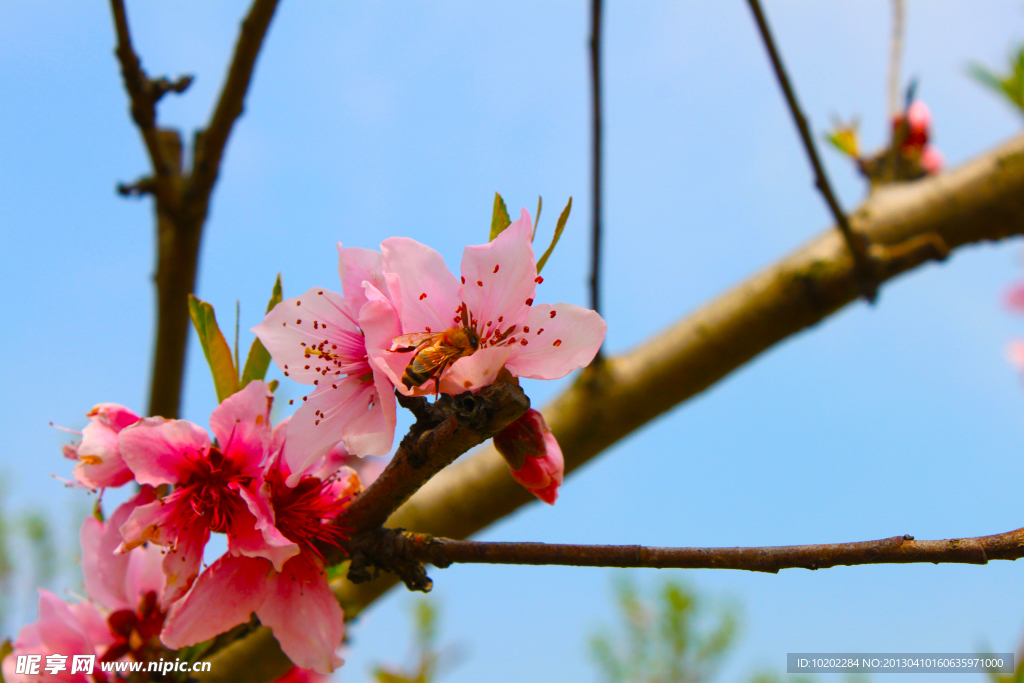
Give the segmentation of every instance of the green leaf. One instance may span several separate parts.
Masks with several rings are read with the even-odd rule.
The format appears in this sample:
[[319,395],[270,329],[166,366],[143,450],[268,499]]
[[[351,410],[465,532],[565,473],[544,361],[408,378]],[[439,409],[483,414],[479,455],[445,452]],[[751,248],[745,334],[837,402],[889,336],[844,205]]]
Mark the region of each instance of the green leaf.
[[538,204],[537,211],[535,216],[533,233],[531,237],[531,242],[535,239],[536,235],[542,208],[542,198],[539,194],[538,199]]
[[489,242],[493,240],[511,224],[511,223],[505,203],[500,194],[496,192],[495,196]]
[[969,67],[969,75],[983,85],[992,89],[1001,94],[1004,92],[1002,79],[980,64],[971,64]]
[[548,248],[537,262],[537,272],[540,273],[558,242],[568,220],[571,209],[572,201],[572,197],[570,197],[567,205],[559,217],[552,240]]
[[218,398],[221,402],[238,390],[238,377],[232,358],[231,350],[223,334],[217,324],[213,307],[190,294],[189,299],[189,313],[211,370]]
[[[271,360],[270,354],[257,337],[252,344],[244,367],[238,389],[240,390],[253,380],[263,380],[269,367]],[[276,305],[282,301],[282,289],[280,273],[278,274],[266,312],[269,313]]]

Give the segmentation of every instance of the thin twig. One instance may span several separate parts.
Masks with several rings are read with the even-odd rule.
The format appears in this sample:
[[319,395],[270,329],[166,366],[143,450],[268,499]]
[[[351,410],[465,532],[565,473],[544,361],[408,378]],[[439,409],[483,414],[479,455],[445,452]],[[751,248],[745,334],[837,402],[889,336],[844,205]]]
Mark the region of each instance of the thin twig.
[[888,76],[888,111],[890,121],[900,112],[901,89],[900,79],[902,48],[904,28],[904,14],[905,6],[903,0],[892,0],[893,10],[893,19]]
[[279,0],[254,0],[252,7],[243,22],[230,67],[217,104],[206,129],[197,135],[190,190],[199,202],[207,199],[217,179],[226,143],[235,122],[243,114],[245,97],[250,84],[255,63]]
[[759,30],[766,47],[776,76],[782,89],[815,174],[815,184],[824,197],[853,258],[862,296],[868,301],[873,303],[877,295],[877,282],[873,265],[866,252],[865,246],[851,228],[847,215],[843,212],[833,191],[817,153],[806,119],[802,112],[773,38],[765,16],[758,0],[748,0]]
[[591,35],[589,44],[590,50],[592,109],[592,249],[590,284],[590,303],[593,310],[600,312],[600,283],[602,227],[602,114],[601,91],[601,40],[602,0],[591,0]]
[[863,542],[761,547],[693,548],[649,547],[634,545],[589,545],[470,541],[435,538],[422,534],[401,533],[384,536],[392,545],[393,554],[402,560],[428,563],[441,568],[457,563],[656,568],[727,569],[775,573],[786,568],[822,569],[838,566],[879,564],[934,563],[986,564],[990,560],[1014,560],[1024,557],[1024,528],[990,536],[918,542],[908,535]]

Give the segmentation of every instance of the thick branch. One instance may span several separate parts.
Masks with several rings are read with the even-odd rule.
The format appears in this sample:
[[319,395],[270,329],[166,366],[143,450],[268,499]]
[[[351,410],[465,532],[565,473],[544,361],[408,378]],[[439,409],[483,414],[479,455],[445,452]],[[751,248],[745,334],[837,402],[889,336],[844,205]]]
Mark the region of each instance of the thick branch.
[[[476,394],[468,392],[458,396],[445,395],[432,405],[421,399],[401,398],[403,405],[413,410],[418,419],[402,441],[395,455],[381,475],[347,509],[336,521],[338,525],[349,530],[353,537],[378,528],[426,482],[464,453],[486,441],[524,414],[530,408],[530,401],[519,386],[509,383],[501,383],[487,387]],[[336,562],[343,557],[333,557]]]
[[[609,446],[682,402],[702,392],[777,343],[812,326],[859,297],[852,259],[840,235],[834,228],[705,305],[632,351],[607,361],[597,373],[584,373],[577,382],[542,411],[564,452],[567,472],[577,469]],[[859,231],[877,245],[893,245],[937,237],[951,248],[1024,234],[1024,140],[1024,135],[949,173],[937,177],[877,190],[852,217]],[[440,537],[466,538],[534,499],[510,477],[506,463],[490,445],[435,476],[389,519],[389,524]],[[215,671],[225,669],[229,660],[233,672],[244,671],[252,682],[273,680],[249,664],[249,657],[261,657],[274,642],[265,628],[256,634],[234,644],[213,659]],[[334,590],[350,619],[397,582],[386,574],[375,581],[357,585],[339,581]],[[922,254],[914,250],[912,259],[892,262],[882,274],[886,280],[926,262]]]
[[395,545],[404,560],[428,563],[443,568],[455,563],[581,566],[592,567],[650,568],[727,569],[774,573],[787,568],[822,569],[833,567],[874,564],[941,563],[985,564],[990,560],[1017,560],[1024,556],[1024,528],[1010,532],[982,537],[927,541],[915,541],[912,536],[899,536],[873,541],[846,543],[761,547],[695,548],[527,543],[481,542],[428,537],[420,534],[406,534],[409,539]]
[[862,242],[852,228],[832,189],[819,157],[805,117],[802,112],[773,38],[765,16],[758,0],[748,0],[760,33],[769,55],[776,76],[787,102],[815,175],[815,185],[823,196],[854,259],[855,271],[862,294],[869,302],[873,302],[877,294],[877,275]]

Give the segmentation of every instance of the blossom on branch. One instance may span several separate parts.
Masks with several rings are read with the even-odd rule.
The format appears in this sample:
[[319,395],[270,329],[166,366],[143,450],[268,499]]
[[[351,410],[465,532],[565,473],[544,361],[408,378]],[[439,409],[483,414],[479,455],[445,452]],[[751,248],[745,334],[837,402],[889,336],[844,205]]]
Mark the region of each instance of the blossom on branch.
[[65,457],[78,461],[73,473],[74,478],[87,488],[97,489],[120,486],[132,480],[133,475],[121,456],[118,446],[118,435],[120,431],[138,421],[140,417],[124,406],[112,403],[102,403],[96,405],[87,415],[91,422],[82,430],[82,439],[78,444],[64,445],[63,450]]
[[269,504],[277,530],[290,542],[289,552],[278,554],[270,552],[247,558],[225,554],[201,574],[188,594],[172,607],[161,637],[166,646],[178,648],[200,642],[247,621],[254,612],[263,625],[270,627],[284,652],[297,666],[328,674],[343,663],[337,653],[344,633],[344,615],[328,584],[322,551],[323,547],[338,547],[346,531],[332,523],[360,488],[359,478],[351,468],[331,469],[337,461],[324,457],[308,469],[297,473],[297,486],[286,485],[292,474],[286,453],[292,445],[287,437],[291,424],[286,420],[274,429],[271,453],[259,480],[260,494]]
[[[382,310],[392,301],[401,322],[401,337],[394,339],[389,347],[367,343],[371,361],[386,372],[397,389],[408,396],[436,394],[439,376],[441,392],[452,394],[475,391],[494,382],[503,366],[515,377],[555,380],[591,363],[602,343],[607,327],[597,312],[569,304],[534,304],[537,286],[544,280],[538,275],[532,244],[531,216],[524,208],[520,217],[488,244],[466,247],[462,257],[461,282],[450,273],[439,253],[415,240],[399,237],[386,239],[381,245],[383,257],[382,268],[391,296],[367,286],[367,297]],[[433,375],[421,383],[411,382],[407,370],[413,360],[425,350],[422,344],[435,344],[430,354],[443,356],[445,340],[435,341],[438,333],[460,332],[467,334],[469,346],[438,366],[435,359]],[[420,346],[408,349],[408,340],[423,340]]]
[[[302,296],[282,301],[253,330],[284,374],[294,380],[315,387],[295,413],[291,469],[296,472],[304,469],[341,442],[347,452],[358,456],[387,454],[393,442],[396,419],[396,404],[391,383],[386,374],[368,362],[366,323],[360,315],[366,300],[363,283],[370,282],[377,292],[387,287],[380,267],[381,255],[367,249],[343,248],[339,245],[339,272],[344,296],[322,288],[312,288]],[[392,313],[390,319],[374,320],[373,325],[395,335],[400,333],[397,314]]]
[[564,461],[561,449],[540,412],[530,409],[517,420],[509,425],[493,438],[494,446],[507,462],[513,478],[541,500],[551,505],[555,503],[564,473]]
[[[37,680],[35,676],[16,674],[15,667],[18,655],[51,655],[92,654],[100,661],[116,661],[129,657],[136,661],[153,661],[161,654],[167,654],[158,639],[168,604],[159,599],[164,583],[160,565],[162,557],[159,549],[150,545],[135,548],[126,554],[115,555],[114,551],[121,542],[119,528],[135,508],[154,499],[153,488],[146,486],[129,501],[119,507],[106,523],[90,517],[85,520],[80,533],[83,572],[88,600],[70,605],[48,591],[40,590],[39,620],[23,627],[13,645],[13,652],[4,660],[3,677],[10,683]],[[72,673],[69,666],[66,671],[46,675],[45,679],[81,683],[92,680],[80,672]]]
[[197,575],[204,548],[212,532],[227,533],[231,551],[245,552],[247,547],[234,547],[258,524],[268,545],[280,547],[287,544],[267,518],[267,506],[259,500],[253,485],[268,451],[271,434],[269,416],[272,395],[263,381],[254,381],[219,405],[212,413],[210,423],[218,442],[212,444],[205,430],[189,421],[146,418],[121,432],[118,447],[139,484],[154,486],[173,485],[174,489],[164,497],[136,508],[121,528],[124,541],[118,551],[125,552],[148,541],[168,548],[162,566],[167,582],[164,598],[172,602],[185,593]]

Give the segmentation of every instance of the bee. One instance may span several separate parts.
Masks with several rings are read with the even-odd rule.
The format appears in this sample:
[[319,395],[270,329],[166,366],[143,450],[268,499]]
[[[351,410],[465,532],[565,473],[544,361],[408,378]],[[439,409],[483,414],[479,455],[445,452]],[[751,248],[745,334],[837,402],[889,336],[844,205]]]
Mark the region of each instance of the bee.
[[428,332],[407,334],[396,337],[393,341],[397,348],[393,348],[391,352],[401,352],[416,351],[415,355],[404,370],[401,381],[409,389],[420,386],[434,378],[438,387],[442,373],[458,359],[473,354],[480,346],[480,335],[471,325],[465,304],[461,306],[462,326],[450,328],[440,332]]

